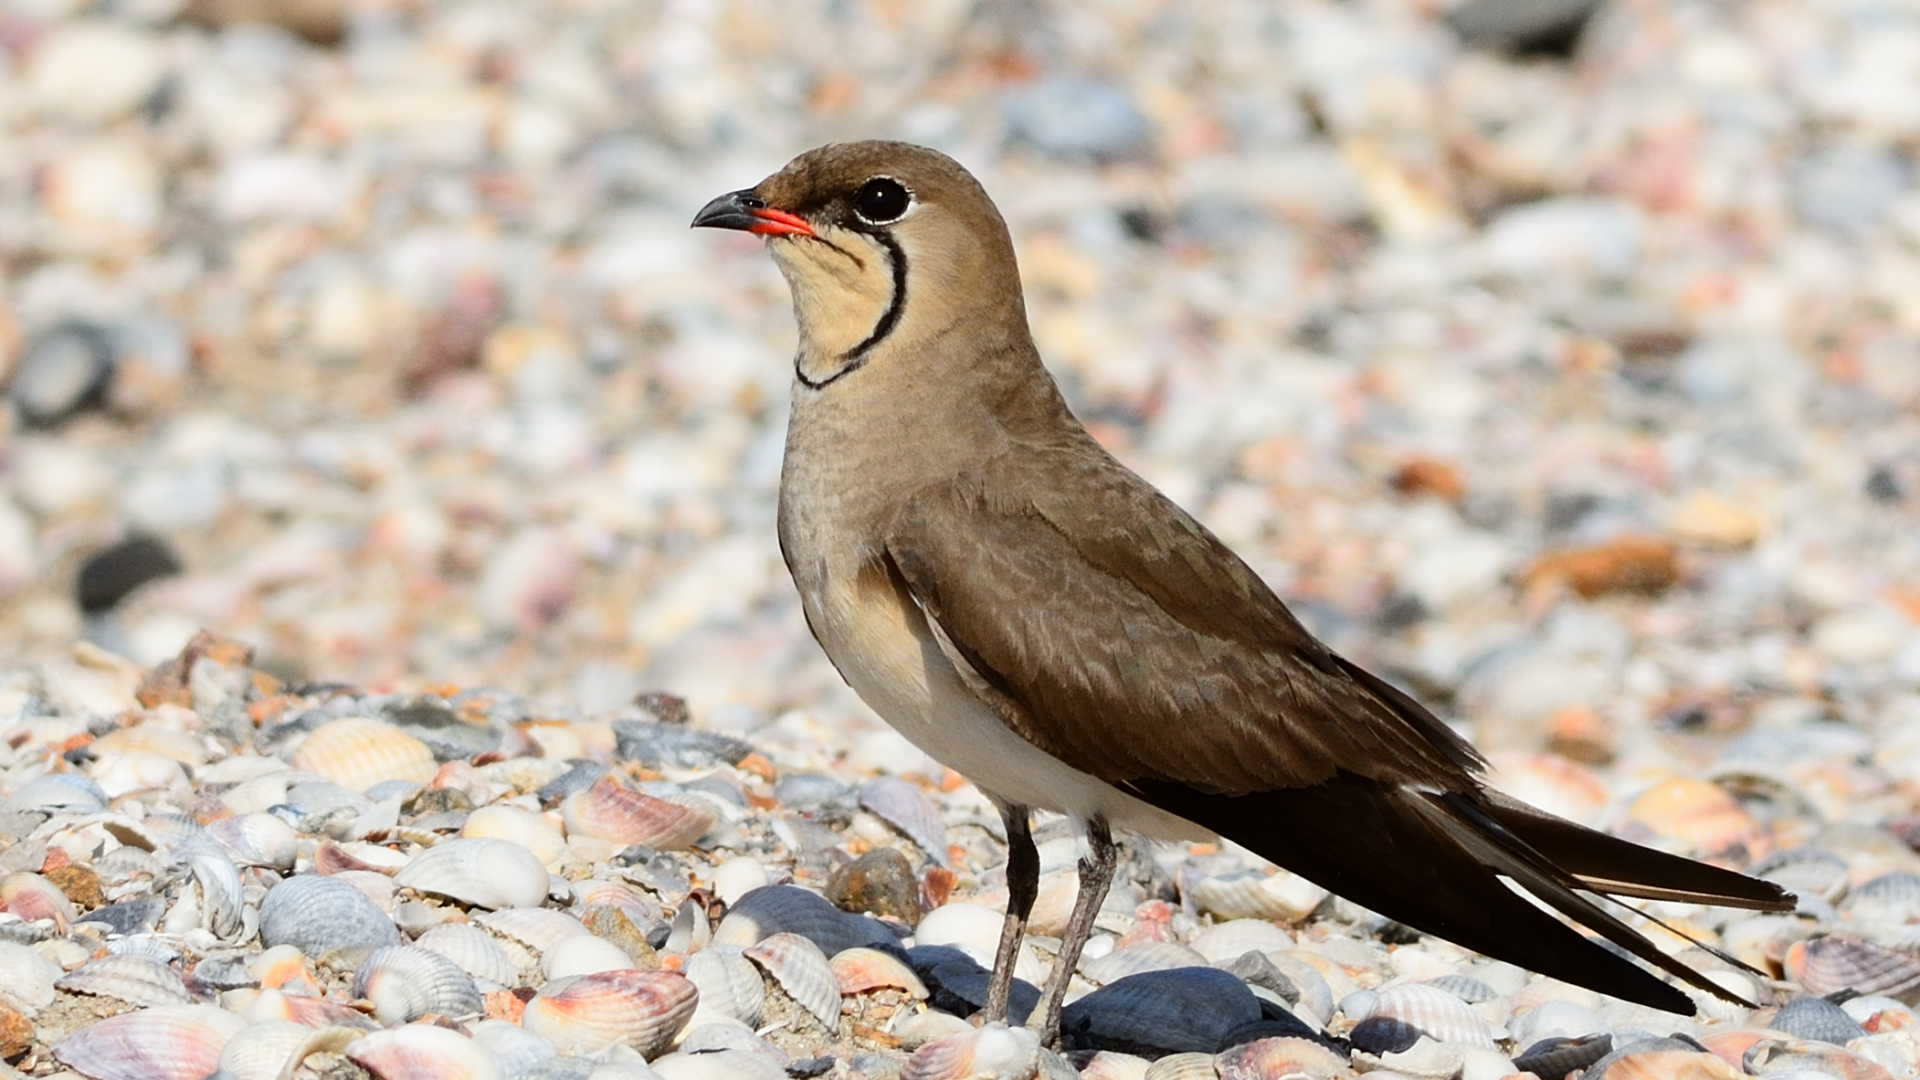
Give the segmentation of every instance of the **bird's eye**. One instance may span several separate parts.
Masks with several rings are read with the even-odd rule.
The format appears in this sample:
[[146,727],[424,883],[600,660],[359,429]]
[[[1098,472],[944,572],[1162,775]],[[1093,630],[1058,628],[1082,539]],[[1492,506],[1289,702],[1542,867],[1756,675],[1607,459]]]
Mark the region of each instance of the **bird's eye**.
[[876,225],[887,224],[898,220],[905,215],[912,205],[912,194],[903,184],[889,177],[876,177],[863,184],[854,195],[852,205],[855,212],[865,223]]

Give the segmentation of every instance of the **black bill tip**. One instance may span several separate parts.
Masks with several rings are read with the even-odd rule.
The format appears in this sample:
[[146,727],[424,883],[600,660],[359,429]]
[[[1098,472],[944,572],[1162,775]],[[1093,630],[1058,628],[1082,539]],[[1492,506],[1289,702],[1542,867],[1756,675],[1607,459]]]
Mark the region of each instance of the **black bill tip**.
[[752,210],[763,210],[767,204],[750,189],[743,189],[716,197],[703,206],[692,221],[691,227],[703,227],[750,231],[761,221],[752,214]]

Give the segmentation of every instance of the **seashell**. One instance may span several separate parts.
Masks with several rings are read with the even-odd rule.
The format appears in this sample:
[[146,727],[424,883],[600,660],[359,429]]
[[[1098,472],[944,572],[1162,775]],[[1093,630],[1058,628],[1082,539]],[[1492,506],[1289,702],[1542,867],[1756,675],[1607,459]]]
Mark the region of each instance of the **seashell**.
[[1611,1034],[1605,1032],[1576,1038],[1554,1037],[1535,1042],[1512,1060],[1515,1069],[1536,1074],[1546,1080],[1563,1080],[1569,1073],[1585,1069],[1609,1054],[1612,1049],[1613,1039]]
[[408,1022],[431,1014],[449,1017],[460,1017],[483,1012],[483,1001],[470,976],[446,957],[416,946],[391,946],[371,952],[355,972],[352,989],[355,997],[371,1003],[375,1017],[388,1026]]
[[659,905],[643,897],[632,887],[623,882],[604,879],[594,879],[572,884],[575,910],[583,914],[590,908],[613,908],[625,912],[631,921],[649,923],[658,921],[663,913]]
[[240,933],[243,923],[245,897],[238,869],[223,852],[209,849],[193,852],[188,861],[198,896],[201,927],[210,931],[223,940],[230,940]]
[[1192,948],[1211,963],[1235,959],[1250,951],[1285,951],[1293,949],[1295,944],[1291,936],[1271,922],[1255,919],[1233,919],[1218,923],[1202,931],[1191,940]]
[[543,974],[550,980],[607,971],[635,969],[635,965],[626,952],[613,943],[588,934],[565,936],[543,952],[540,964]]
[[382,1080],[502,1080],[500,1069],[482,1046],[455,1031],[429,1024],[411,1024],[396,1029],[371,1033],[345,1047],[345,1056]]
[[525,849],[550,870],[557,868],[568,852],[565,836],[542,815],[510,805],[495,804],[477,808],[468,815],[460,831],[461,836],[471,838],[489,838],[513,843]]
[[565,936],[589,933],[587,927],[573,916],[551,909],[535,907],[502,908],[473,917],[473,922],[499,937],[518,943],[536,952],[542,952]]
[[546,899],[551,879],[543,863],[526,849],[508,841],[488,838],[464,838],[445,841],[420,853],[393,877],[395,885],[441,896],[469,905],[491,909],[536,907]]
[[1205,878],[1193,884],[1190,891],[1195,904],[1203,911],[1220,920],[1255,919],[1296,923],[1305,918],[1327,898],[1328,892],[1303,878],[1282,869],[1270,874],[1251,872]]
[[503,1074],[509,1077],[518,1076],[546,1061],[555,1057],[556,1051],[543,1039],[508,1021],[489,1019],[470,1026],[471,1038],[498,1066]]
[[741,1049],[723,1048],[695,1053],[682,1050],[657,1058],[646,1066],[652,1072],[649,1077],[633,1076],[632,1080],[652,1080],[652,1075],[664,1080],[787,1080],[788,1075],[784,1067],[762,1056]]
[[[1146,1066],[1140,1075],[1142,1080],[1218,1080],[1219,1073],[1216,1067],[1214,1054],[1195,1052],[1184,1052],[1166,1055],[1153,1062],[1141,1062]],[[1098,1051],[1096,1057],[1125,1057],[1135,1061],[1143,1061],[1130,1055],[1116,1055],[1106,1051]]]
[[1655,1049],[1611,1056],[1586,1071],[1596,1080],[1739,1080],[1743,1074],[1714,1055],[1691,1050]]
[[1192,948],[1171,942],[1143,941],[1092,960],[1082,960],[1078,968],[1079,973],[1093,983],[1105,985],[1134,974],[1179,968],[1207,966],[1207,958]]
[[879,988],[895,988],[903,990],[914,1000],[924,1000],[929,995],[926,986],[910,967],[891,953],[867,947],[859,947],[838,952],[829,960],[839,993],[843,995],[856,994]]
[[1920,876],[1910,872],[1898,871],[1879,876],[1854,888],[1839,906],[1840,912],[1851,921],[1887,926],[1897,926],[1920,922]]
[[1852,935],[1831,934],[1795,943],[1786,952],[1785,965],[1788,976],[1799,982],[1808,993],[1823,996],[1843,989],[1862,994],[1882,994],[1911,1005],[1920,1000],[1920,959],[1881,946]]
[[1745,871],[1751,876],[1774,882],[1802,897],[1812,897],[1830,901],[1837,900],[1848,886],[1848,868],[1846,862],[1836,855],[1823,849],[1812,847],[1802,847],[1772,854],[1751,864]]
[[202,991],[210,990],[219,991],[249,988],[258,989],[261,981],[248,968],[249,957],[243,953],[228,953],[223,955],[207,956],[196,963],[191,972],[193,983],[196,989]]
[[308,968],[305,956],[296,948],[290,945],[276,945],[248,958],[247,967],[263,989],[286,989],[318,996],[321,992]]
[[1312,1040],[1302,1038],[1283,1037],[1263,1039],[1223,1051],[1211,1060],[1221,1080],[1276,1080],[1299,1077],[1303,1080],[1331,1080],[1352,1075],[1345,1057]]
[[1842,1011],[1867,1031],[1875,1033],[1894,1031],[1913,1026],[1918,1022],[1913,1011],[1902,1003],[1881,995],[1867,995],[1848,999],[1840,1004]]
[[220,1076],[234,1080],[278,1080],[314,1052],[325,1050],[337,1052],[363,1033],[355,1029],[333,1027],[318,1030],[294,1021],[272,1020],[248,1025],[236,1038],[229,1040],[220,1057]]
[[732,946],[705,950],[689,957],[683,970],[686,977],[697,987],[701,1012],[725,1016],[750,1026],[757,1026],[760,1022],[765,999],[765,989],[759,970]]
[[771,883],[766,867],[757,859],[750,856],[736,856],[721,862],[711,873],[711,884],[714,894],[730,906],[751,890],[765,886]]
[[1232,1032],[1262,1019],[1260,1003],[1247,986],[1226,972],[1202,967],[1147,972],[1118,980],[1068,1005],[1062,1016],[1062,1044],[1070,1049],[1113,1050],[1154,1058],[1172,1052],[1216,1052]]
[[1757,1076],[1808,1077],[1829,1077],[1838,1080],[1894,1080],[1895,1074],[1882,1066],[1840,1047],[1824,1043],[1767,1039],[1754,1044],[1743,1056],[1741,1068]]
[[794,933],[810,939],[829,955],[858,946],[895,944],[893,935],[875,920],[842,912],[820,895],[795,886],[775,885],[749,891],[730,910],[713,933],[712,944],[750,946],[776,933]]
[[956,947],[984,963],[991,963],[995,955],[1005,917],[1002,913],[981,904],[955,901],[944,905],[927,914],[915,929],[916,944]]
[[217,821],[207,826],[202,836],[220,845],[235,864],[242,866],[259,866],[285,871],[294,867],[298,849],[298,835],[290,825],[270,813],[246,813]]
[[1397,983],[1380,990],[1367,1020],[1377,1017],[1396,1019],[1410,1025],[1439,1042],[1490,1049],[1496,1049],[1488,1024],[1473,1008],[1456,996],[1426,983]]
[[611,725],[616,739],[616,753],[623,760],[637,762],[655,770],[665,766],[690,769],[710,769],[718,765],[736,765],[753,752],[752,745],[723,733],[690,727],[683,724],[629,719],[616,721]]
[[1374,1054],[1400,1053],[1411,1049],[1425,1034],[1416,1026],[1391,1016],[1369,1016],[1355,1025],[1348,1035],[1348,1040],[1355,1049]]
[[444,923],[427,931],[414,941],[416,946],[445,957],[476,980],[503,986],[512,986],[517,983],[519,974],[517,967],[497,939],[485,931],[467,923]]
[[192,999],[181,977],[165,963],[139,955],[110,955],[90,962],[63,977],[55,984],[57,988],[75,993],[114,998],[144,1007],[191,1004]]
[[304,875],[291,877],[269,890],[260,906],[260,937],[265,946],[292,945],[308,956],[322,956],[337,949],[351,947],[372,949],[399,943],[399,935],[385,913],[360,890],[336,877]]
[[12,942],[0,942],[0,1001],[9,1001],[30,1017],[55,1001],[55,985],[61,974],[60,967],[28,946]]
[[1728,858],[1742,863],[1764,856],[1770,847],[1768,832],[1729,792],[1711,782],[1688,778],[1672,778],[1657,784],[1633,800],[1627,811],[1628,820],[1653,835],[1681,843],[1689,854],[1703,858]]
[[72,903],[58,887],[37,873],[21,871],[9,875],[0,882],[0,908],[26,922],[51,920],[57,932],[63,934],[78,915]]
[[92,1080],[200,1080],[219,1067],[221,1054],[229,1040],[247,1025],[241,1017],[216,1007],[204,1005],[173,1005],[115,1015],[81,1029],[55,1043],[52,1048],[55,1059]]
[[171,757],[146,751],[135,751],[97,758],[89,770],[89,775],[111,799],[119,799],[135,793],[148,791],[182,793],[188,790],[187,777],[181,765]]
[[942,814],[919,788],[910,782],[892,777],[880,777],[863,784],[859,790],[859,804],[898,830],[940,866],[947,866],[946,824]]
[[438,767],[431,749],[423,742],[387,723],[365,717],[350,716],[329,721],[310,732],[287,762],[294,768],[314,773],[353,791],[362,792],[385,781],[428,782]]
[[901,1071],[901,1080],[1017,1080],[1034,1075],[1039,1049],[1039,1037],[1026,1028],[1012,1028],[994,1022],[980,1028],[943,1037],[923,1045],[908,1058]]
[[811,940],[797,934],[785,932],[769,936],[744,951],[746,957],[762,966],[791,998],[831,1029],[837,1027],[842,1005],[835,974],[824,952]]
[[27,812],[89,814],[105,811],[109,798],[91,779],[75,773],[48,773],[23,783],[0,803],[0,813],[23,813]]
[[585,790],[567,797],[560,807],[568,835],[587,836],[620,845],[640,844],[659,850],[680,850],[689,847],[714,825],[714,815],[704,810],[660,799],[622,786],[611,774],[600,778]]
[[693,984],[680,974],[665,972],[617,971],[581,976],[562,985],[550,984],[526,1004],[520,1024],[565,1053],[593,1052],[616,1043],[625,1043],[647,1057],[659,1053],[676,1036],[696,1009],[698,994]]
[[1778,1010],[1768,1027],[1804,1040],[1843,1045],[1867,1034],[1867,1030],[1839,1005],[1820,997],[1802,997],[1789,1001]]
[[637,969],[658,969],[661,965],[658,955],[644,934],[621,908],[609,907],[594,907],[585,912],[584,924],[595,937],[606,940],[621,948]]
[[1423,980],[1426,985],[1445,991],[1471,1005],[1492,1001],[1500,996],[1495,989],[1479,979],[1462,973],[1454,973]]

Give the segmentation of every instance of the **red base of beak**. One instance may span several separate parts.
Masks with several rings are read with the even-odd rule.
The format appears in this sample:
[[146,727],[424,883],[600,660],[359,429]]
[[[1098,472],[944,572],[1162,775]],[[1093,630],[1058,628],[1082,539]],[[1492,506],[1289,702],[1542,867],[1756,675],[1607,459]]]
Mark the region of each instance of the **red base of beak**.
[[757,208],[749,211],[750,216],[757,219],[757,223],[749,227],[747,231],[762,236],[785,235],[815,236],[815,232],[806,220],[794,214],[771,208]]

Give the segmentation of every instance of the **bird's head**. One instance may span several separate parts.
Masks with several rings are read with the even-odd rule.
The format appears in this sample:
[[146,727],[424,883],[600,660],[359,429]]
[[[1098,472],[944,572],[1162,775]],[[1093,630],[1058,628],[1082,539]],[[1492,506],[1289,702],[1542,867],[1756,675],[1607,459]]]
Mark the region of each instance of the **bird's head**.
[[734,229],[762,235],[791,288],[800,334],[799,375],[808,385],[824,385],[857,371],[876,355],[956,331],[983,332],[1010,324],[1025,332],[1025,314],[1012,247],[1003,219],[975,178],[946,154],[906,143],[867,141],[827,145],[804,153],[758,185],[712,199],[695,217],[693,226]]

